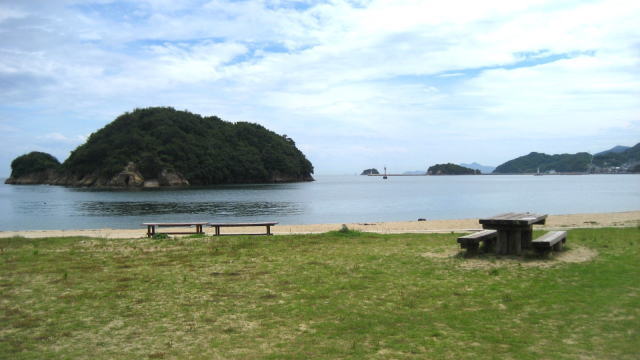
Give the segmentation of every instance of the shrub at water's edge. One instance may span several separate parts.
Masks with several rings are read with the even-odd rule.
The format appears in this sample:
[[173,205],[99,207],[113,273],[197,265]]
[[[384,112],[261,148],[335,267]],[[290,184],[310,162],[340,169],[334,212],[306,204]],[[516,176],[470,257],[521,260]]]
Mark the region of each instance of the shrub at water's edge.
[[[122,115],[106,126],[91,135],[86,143],[75,149],[59,169],[39,183],[76,186],[150,187],[161,186],[205,185],[234,183],[255,183],[312,181],[313,166],[296,146],[293,140],[284,135],[279,135],[257,124],[243,122],[233,123],[224,121],[217,117],[205,117],[185,111],[180,111],[167,107],[156,107],[136,110]],[[14,168],[8,183],[20,183],[19,179],[29,174],[17,173]]]

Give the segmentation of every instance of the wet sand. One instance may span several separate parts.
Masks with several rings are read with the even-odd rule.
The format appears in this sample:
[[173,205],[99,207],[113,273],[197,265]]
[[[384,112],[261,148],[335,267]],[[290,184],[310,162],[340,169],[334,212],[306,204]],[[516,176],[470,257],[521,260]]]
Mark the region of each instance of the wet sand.
[[[380,222],[362,223],[346,223],[345,225],[350,229],[368,232],[383,233],[433,233],[456,232],[470,232],[482,229],[477,219],[437,220],[426,219],[425,221]],[[607,227],[619,227],[640,226],[640,211],[631,211],[629,212],[600,213],[558,215],[549,215],[544,226],[535,225],[535,228],[546,229],[586,228]],[[28,238],[75,236],[83,236],[103,238],[137,238],[146,237],[146,226],[138,229],[101,229],[79,230],[40,230],[18,231],[0,231],[0,237],[9,237],[20,236]],[[321,233],[340,229],[343,224],[315,224],[311,225],[277,225],[272,228],[272,232],[277,235]],[[245,228],[240,227],[236,228],[224,228],[220,231],[224,234],[237,234],[258,233],[266,231],[264,227],[255,227]],[[213,228],[206,227],[205,232],[209,235],[213,234]],[[168,227],[161,230],[169,231]]]

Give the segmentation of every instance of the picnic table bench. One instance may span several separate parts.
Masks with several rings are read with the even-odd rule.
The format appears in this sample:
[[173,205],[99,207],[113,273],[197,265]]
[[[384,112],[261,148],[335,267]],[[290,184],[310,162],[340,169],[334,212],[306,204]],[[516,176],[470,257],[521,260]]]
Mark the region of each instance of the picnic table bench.
[[546,234],[535,239],[531,243],[532,247],[536,249],[536,250],[545,251],[552,249],[555,251],[559,251],[563,249],[563,245],[566,241],[567,235],[567,231],[553,231]]
[[488,247],[488,242],[495,241],[498,235],[496,230],[483,230],[463,236],[458,238],[457,241],[461,246],[461,248],[474,252],[478,250],[480,241],[485,241],[485,247]]
[[[266,228],[266,233],[262,234],[242,234],[245,235],[272,235],[271,231],[271,227],[279,223],[277,222],[249,222],[245,223],[208,223],[208,225],[215,228],[215,236],[221,236],[220,228],[225,227],[244,227],[265,226]],[[240,235],[238,234],[228,234],[231,235]]]
[[[204,234],[203,226],[209,223],[207,222],[192,222],[170,223],[159,223],[143,223],[143,225],[147,226],[147,236],[150,237],[154,236],[156,234]],[[190,227],[195,226],[196,227],[195,232],[187,232],[181,231],[177,232],[173,231],[169,232],[156,232],[156,227]]]

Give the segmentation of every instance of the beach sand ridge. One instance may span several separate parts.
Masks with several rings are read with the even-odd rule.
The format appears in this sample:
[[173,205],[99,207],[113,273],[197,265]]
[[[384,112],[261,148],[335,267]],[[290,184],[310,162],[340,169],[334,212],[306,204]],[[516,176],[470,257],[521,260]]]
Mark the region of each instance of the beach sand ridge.
[[[451,232],[462,233],[480,230],[481,226],[477,219],[429,220],[423,221],[405,221],[358,223],[344,223],[350,229],[367,232],[396,234],[397,233],[444,233]],[[599,227],[621,227],[640,226],[640,211],[627,211],[629,212],[595,213],[556,215],[549,215],[544,226],[535,225],[535,229],[561,229]],[[0,231],[0,237],[10,237],[19,236],[29,238],[80,236],[103,238],[137,238],[146,237],[146,228],[142,226],[138,229],[90,229],[68,230],[37,230],[15,231]],[[278,225],[272,228],[272,232],[277,235],[322,233],[330,231],[339,230],[343,224]],[[243,234],[260,232],[265,230],[259,227],[245,228],[223,228],[223,234]],[[205,232],[209,235],[213,234],[213,229],[205,227]]]

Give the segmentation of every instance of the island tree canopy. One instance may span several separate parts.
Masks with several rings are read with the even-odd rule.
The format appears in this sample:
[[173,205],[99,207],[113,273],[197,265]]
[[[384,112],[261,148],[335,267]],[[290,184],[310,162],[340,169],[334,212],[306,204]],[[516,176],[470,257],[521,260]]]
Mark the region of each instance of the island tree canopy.
[[192,184],[207,184],[261,182],[270,182],[280,178],[295,180],[309,180],[314,167],[296,147],[294,141],[285,135],[279,135],[257,124],[244,122],[232,123],[224,121],[217,117],[203,117],[199,115],[166,107],[157,107],[136,110],[122,115],[102,129],[91,135],[86,143],[77,148],[63,164],[64,170],[79,175],[97,171],[106,177],[113,176],[131,161],[136,163],[145,178],[154,177],[163,169],[180,172]]
[[169,172],[178,173],[194,185],[259,182],[304,181],[312,180],[313,166],[287,135],[279,135],[257,124],[244,122],[233,123],[224,121],[215,116],[205,117],[185,111],[178,111],[169,107],[155,107],[135,110],[124,114],[90,136],[86,142],[72,151],[68,159],[61,165],[52,156],[42,153],[33,153],[14,159],[12,176],[13,180],[28,173],[45,169],[57,169],[56,174],[43,182],[64,185],[82,184],[79,179],[90,177],[104,180],[91,180],[89,184],[105,184],[124,169],[136,168],[145,180],[158,178],[161,173]]
[[432,166],[428,168],[427,173],[429,175],[479,175],[481,171],[472,169],[455,164],[448,163],[446,164],[437,164]]
[[11,166],[12,171],[11,173],[11,177],[19,177],[31,174],[43,172],[49,170],[56,170],[60,167],[60,163],[56,158],[49,154],[41,152],[34,151],[16,158],[12,161]]
[[497,167],[493,172],[497,174],[503,173],[535,173],[539,170],[544,172],[553,170],[559,172],[583,172],[587,171],[592,158],[590,154],[583,152],[575,154],[562,154],[550,155],[542,153],[533,152],[525,156],[522,156],[504,163]]

